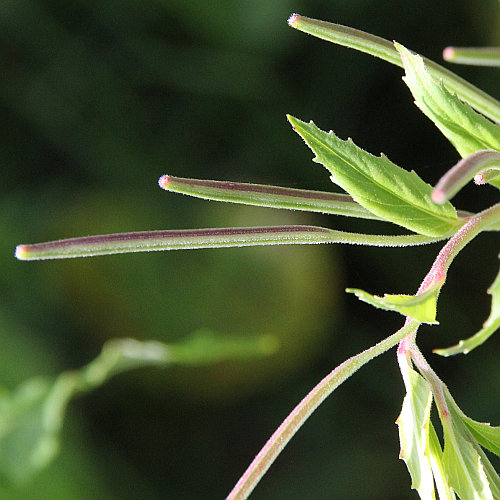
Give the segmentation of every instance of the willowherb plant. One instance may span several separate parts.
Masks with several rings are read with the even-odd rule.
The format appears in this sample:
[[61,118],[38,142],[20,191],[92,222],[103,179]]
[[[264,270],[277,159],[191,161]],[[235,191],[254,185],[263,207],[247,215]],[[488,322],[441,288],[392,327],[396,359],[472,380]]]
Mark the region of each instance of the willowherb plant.
[[[456,210],[449,200],[469,181],[500,187],[500,103],[453,73],[395,43],[346,27],[294,15],[288,21],[290,26],[323,39],[363,51],[404,68],[404,79],[421,111],[430,118],[463,158],[442,177],[434,189],[413,172],[409,172],[392,163],[386,156],[374,156],[357,147],[352,140],[342,141],[332,132],[324,132],[313,124],[288,116],[289,122],[315,154],[314,161],[327,167],[332,181],[349,194],[342,194],[231,182],[187,179],[166,175],[159,180],[160,188],[207,199],[261,206],[316,212],[391,222],[410,231],[408,235],[360,234],[313,226],[287,226],[135,232],[75,238],[31,245],[19,245],[16,250],[17,259],[28,260],[79,257],[142,251],[289,244],[344,243],[381,246],[412,246],[447,240],[415,294],[387,294],[382,297],[357,289],[346,290],[377,308],[398,312],[406,318],[402,328],[377,344],[345,361],[319,382],[288,416],[267,442],[230,493],[228,499],[246,499],[282,449],[314,410],[342,383],[368,361],[398,344],[397,357],[406,390],[401,413],[398,419],[401,453],[411,475],[412,485],[423,499],[435,498],[436,490],[440,499],[500,499],[500,479],[483,450],[500,455],[500,428],[474,421],[462,412],[446,386],[433,370],[418,348],[416,341],[418,328],[422,323],[435,324],[438,297],[454,257],[481,232],[500,230],[500,203],[474,214]],[[469,352],[487,340],[500,327],[500,273],[488,291],[492,298],[491,314],[479,332],[451,347],[434,351],[445,356]],[[446,59],[457,62],[499,65],[499,49],[467,49],[447,48],[444,53]],[[140,364],[171,358],[157,347],[133,345]],[[444,446],[440,442],[430,417],[432,402],[436,404],[443,431]],[[120,345],[121,353],[114,361],[130,355],[129,346]],[[90,388],[74,383],[75,391]]]

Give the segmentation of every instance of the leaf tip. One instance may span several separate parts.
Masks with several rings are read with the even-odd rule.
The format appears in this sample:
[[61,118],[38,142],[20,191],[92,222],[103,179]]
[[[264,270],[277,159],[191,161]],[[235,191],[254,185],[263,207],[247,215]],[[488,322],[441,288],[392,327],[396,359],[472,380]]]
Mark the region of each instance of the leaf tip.
[[399,53],[402,58],[407,57],[407,56],[412,53],[404,46],[396,41],[393,41],[393,44],[395,48]]
[[469,353],[471,349],[464,347],[465,342],[461,339],[456,345],[446,348],[437,348],[432,350],[433,353],[444,357],[448,357],[453,356],[457,354],[464,354],[464,355]]
[[286,117],[287,119],[291,125],[293,130],[296,131],[296,127],[298,124],[299,120],[291,115],[287,113]]
[[171,179],[172,178],[168,175],[162,175],[158,181],[159,186],[163,189],[168,189],[168,185]]

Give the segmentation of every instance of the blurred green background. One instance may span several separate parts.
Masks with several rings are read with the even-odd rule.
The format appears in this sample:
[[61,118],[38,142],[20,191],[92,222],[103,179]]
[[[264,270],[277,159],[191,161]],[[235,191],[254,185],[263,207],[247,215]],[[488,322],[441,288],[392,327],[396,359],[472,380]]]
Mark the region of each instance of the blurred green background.
[[[383,151],[395,162],[434,183],[457,159],[457,154],[427,119],[417,111],[396,67],[291,30],[285,22],[292,12],[350,25],[402,43],[439,62],[444,46],[500,44],[498,1],[295,0],[212,1],[190,0],[78,0],[2,0],[0,7],[1,78],[0,82],[2,183],[1,216],[0,384],[11,389],[27,378],[80,367],[96,356],[105,340],[123,336],[172,342],[204,326],[226,335],[273,334],[281,340],[282,351],[267,360],[219,364],[209,368],[139,370],[116,377],[104,387],[71,403],[64,429],[61,453],[53,464],[27,485],[5,489],[8,499],[222,499],[275,428],[306,392],[337,364],[401,327],[401,317],[373,310],[342,291],[347,285],[375,292],[410,293],[417,288],[439,247],[374,250],[355,247],[285,247],[166,252],[35,263],[17,262],[13,256],[15,245],[73,236],[135,230],[301,223],[364,231],[387,228],[368,223],[322,216],[211,203],[161,191],[155,183],[161,174],[333,190],[325,170],[311,162],[312,155],[285,121],[286,112],[318,124],[376,154]],[[404,392],[393,351],[369,364],[327,401],[298,434],[253,494],[254,499],[415,498],[404,463],[398,459],[397,418]],[[466,357],[437,359],[429,349],[447,346],[475,332],[488,315],[490,302],[485,292],[497,270],[497,235],[485,235],[458,257],[440,300],[439,327],[420,331],[422,347],[464,410],[474,418],[500,424],[498,338]],[[498,70],[456,67],[456,71],[499,98]],[[493,190],[470,187],[456,200],[461,209],[479,210],[495,200]]]

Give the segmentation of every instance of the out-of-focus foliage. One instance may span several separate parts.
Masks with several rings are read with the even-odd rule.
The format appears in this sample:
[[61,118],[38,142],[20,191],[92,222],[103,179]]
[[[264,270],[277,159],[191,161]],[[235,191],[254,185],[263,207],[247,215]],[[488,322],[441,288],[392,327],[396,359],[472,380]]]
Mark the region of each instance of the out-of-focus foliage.
[[214,332],[199,330],[176,344],[168,344],[155,341],[143,342],[128,338],[111,340],[105,343],[99,356],[82,368],[64,372],[55,378],[33,377],[20,384],[14,391],[3,390],[0,396],[0,474],[6,481],[19,485],[28,482],[32,477],[51,464],[60,450],[60,437],[68,404],[74,397],[98,388],[112,377],[120,373],[147,366],[165,367],[178,365],[203,366],[230,360],[243,360],[271,355],[278,349],[277,341],[271,336],[223,337]]
[[[13,260],[14,245],[70,236],[135,230],[312,222],[337,227],[337,218],[212,204],[163,192],[155,185],[160,174],[259,182],[316,189],[333,189],[329,181],[288,128],[284,114],[289,112],[334,129],[344,138],[352,135],[368,151],[382,150],[398,163],[432,182],[457,159],[455,153],[413,108],[399,79],[401,72],[364,56],[314,40],[287,28],[286,19],[292,11],[357,27],[399,41],[436,60],[445,44],[478,45],[497,42],[493,0],[478,7],[467,2],[399,2],[291,0],[243,2],[158,0],[94,1],[5,0],[0,7],[0,54],[3,72],[0,84],[2,185],[0,203],[0,261],[2,265],[0,316],[0,384],[11,390],[29,377],[51,375],[81,366],[97,355],[105,341],[119,336],[174,341],[203,326],[226,334],[275,334],[283,349],[270,360],[224,363],[209,368],[138,371],[118,377],[105,387],[71,405],[60,457],[27,486],[14,488],[4,484],[0,493],[8,499],[165,498],[222,498],[275,427],[312,385],[338,362],[379,339],[398,323],[342,297],[343,280],[354,286],[398,289],[397,270],[401,268],[408,282],[408,258],[423,264],[415,267],[415,288],[436,249],[395,250],[337,249],[321,247],[216,250],[109,257],[66,262],[22,263]],[[254,494],[256,498],[350,498],[387,498],[387,484],[393,484],[394,499],[408,493],[408,478],[403,464],[397,470],[397,429],[385,431],[396,417],[403,391],[401,384],[382,392],[376,379],[391,373],[390,362],[374,362],[311,419]],[[489,305],[487,298],[477,306],[477,316],[463,306],[477,287],[480,296],[497,266],[494,258],[471,253],[459,260],[441,299],[442,309],[468,332],[478,328]],[[471,385],[453,387],[462,408],[478,400],[473,378],[483,379],[487,370],[491,388],[471,414],[475,419],[498,414],[498,358],[492,338],[490,360],[481,353],[479,367],[473,359],[445,361]],[[498,97],[487,79],[492,70],[465,70],[461,73]],[[460,333],[448,330],[445,314],[431,347],[447,344]],[[380,429],[361,420],[367,412],[380,422]],[[369,434],[373,449],[360,446]],[[477,196],[469,204],[488,205]]]

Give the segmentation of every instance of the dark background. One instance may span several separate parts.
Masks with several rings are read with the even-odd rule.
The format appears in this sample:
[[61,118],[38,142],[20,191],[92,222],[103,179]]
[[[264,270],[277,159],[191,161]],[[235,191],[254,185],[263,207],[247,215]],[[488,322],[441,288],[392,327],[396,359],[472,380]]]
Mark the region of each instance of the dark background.
[[[1,246],[0,383],[10,389],[31,376],[57,373],[82,366],[96,356],[106,339],[125,336],[171,342],[205,326],[225,334],[270,333],[281,339],[282,349],[275,357],[253,362],[225,363],[202,369],[139,370],[116,377],[102,388],[70,404],[59,458],[26,487],[9,493],[11,499],[173,499],[224,498],[266,439],[295,405],[331,368],[401,327],[401,316],[374,310],[342,292],[347,285],[378,293],[414,293],[440,246],[405,249],[368,249],[356,247],[276,247],[140,254],[24,264],[13,259],[14,245],[81,235],[138,230],[292,223],[307,223],[357,231],[388,231],[386,226],[348,219],[218,204],[163,192],[155,184],[161,174],[262,183],[326,190],[333,189],[325,169],[311,162],[311,152],[289,128],[286,112],[347,137],[374,154],[386,153],[393,161],[433,183],[458,159],[457,153],[413,104],[399,69],[368,56],[323,42],[289,28],[285,22],[292,12],[349,25],[398,41],[439,62],[444,46],[499,44],[498,2],[443,1],[291,0],[129,0],[81,1],[2,0],[0,7],[0,110],[3,122],[0,151],[2,167],[0,220]],[[415,498],[404,463],[398,459],[397,419],[404,392],[393,350],[362,369],[316,412],[294,439],[253,494],[254,499]],[[500,424],[498,337],[466,357],[439,359],[429,349],[447,346],[474,333],[489,314],[490,298],[484,293],[497,272],[497,235],[485,234],[455,261],[439,303],[439,327],[420,329],[421,346],[466,413],[474,418]],[[499,98],[497,69],[455,67],[456,71]],[[460,209],[479,210],[495,200],[494,189],[469,187],[455,200]]]

